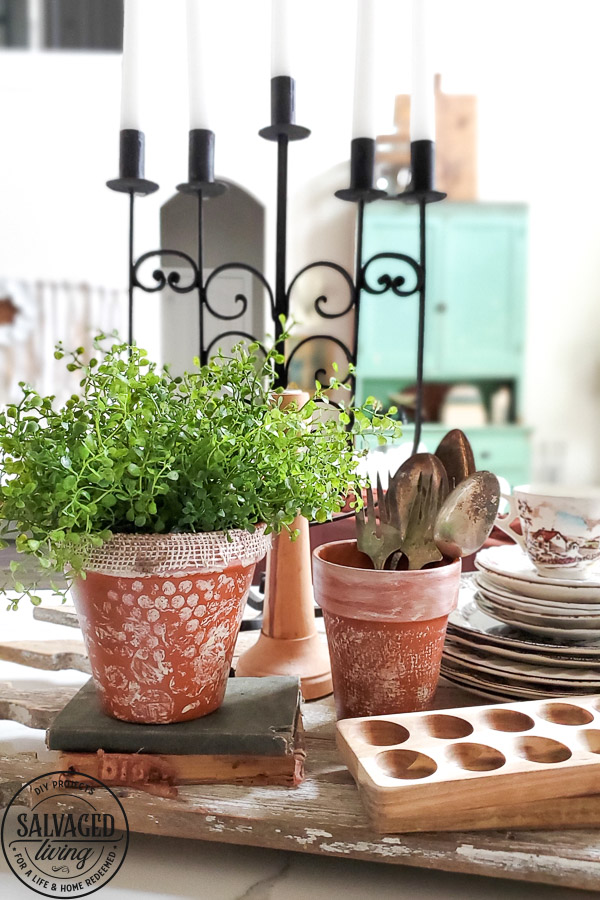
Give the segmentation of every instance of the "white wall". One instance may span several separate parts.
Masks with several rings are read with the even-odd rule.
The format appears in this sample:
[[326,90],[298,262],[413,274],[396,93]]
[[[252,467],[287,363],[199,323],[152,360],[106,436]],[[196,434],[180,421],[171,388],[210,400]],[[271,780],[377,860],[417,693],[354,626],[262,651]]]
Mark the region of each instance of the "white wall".
[[600,262],[600,181],[596,175],[600,132],[597,94],[599,79],[597,40],[600,29],[600,4],[595,0],[507,0],[483,3],[472,0],[436,1],[441,33],[447,36],[439,45],[439,70],[447,74],[445,85],[449,91],[478,93],[479,99],[479,179],[481,200],[522,200],[530,204],[529,299],[524,419],[534,427],[537,469],[556,458],[560,476],[566,481],[580,483],[600,480]]
[[[562,478],[579,481],[600,480],[600,466],[595,449],[600,439],[600,240],[598,156],[599,136],[597,38],[600,28],[600,1],[589,0],[430,0],[436,63],[446,91],[479,95],[479,183],[481,200],[519,200],[530,204],[529,320],[525,419],[536,428],[537,449],[565,440],[567,452]],[[0,273],[16,277],[66,278],[116,286],[125,285],[127,200],[103,187],[117,172],[120,60],[113,54],[37,53],[0,52],[0,108],[4,133],[0,151]],[[335,187],[344,186],[350,135],[355,4],[346,0],[298,0],[298,122],[312,128],[313,137],[292,147],[290,158],[290,271],[316,258],[329,257],[351,267],[352,251],[340,235],[348,235],[353,209],[328,195]],[[218,0],[210,8],[212,90],[215,96],[214,128],[217,135],[217,172],[243,185],[266,204],[269,233],[274,228],[275,147],[257,138],[258,129],[269,122],[269,3],[265,0]],[[148,0],[147,175],[163,186],[159,194],[138,201],[137,252],[158,246],[158,209],[186,173],[187,110],[182,0]],[[390,129],[393,94],[409,90],[408,0],[379,0],[381,28],[379,131]],[[145,294],[138,304],[139,339],[155,345],[156,299]],[[266,271],[272,271],[272,249]]]

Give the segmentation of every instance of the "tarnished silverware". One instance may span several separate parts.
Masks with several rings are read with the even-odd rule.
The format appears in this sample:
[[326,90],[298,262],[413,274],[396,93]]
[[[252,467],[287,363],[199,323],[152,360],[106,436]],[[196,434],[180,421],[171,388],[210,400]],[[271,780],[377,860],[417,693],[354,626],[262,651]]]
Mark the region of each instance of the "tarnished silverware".
[[500,498],[500,487],[496,475],[486,471],[479,471],[466,478],[449,494],[439,510],[435,524],[434,539],[438,548],[444,555],[452,558],[468,556],[480,549],[492,530],[499,506]]
[[435,455],[443,464],[447,474],[451,491],[476,471],[476,467],[472,447],[466,435],[460,429],[453,429],[446,434],[435,451]]
[[[416,560],[414,534],[408,534],[410,521],[412,532],[416,525],[414,505],[418,498],[419,484],[431,479],[431,505],[432,528],[439,508],[448,493],[448,479],[442,463],[433,454],[421,453],[410,456],[390,479],[386,500],[388,519],[393,522],[399,530],[403,540],[402,551],[408,556],[404,545],[409,546]],[[397,552],[390,561],[390,568],[395,569],[400,561],[400,556]],[[427,555],[436,555],[430,545]],[[423,534],[422,523],[419,528]]]
[[438,512],[443,501],[443,483],[433,474],[424,474],[420,475],[416,493],[409,515],[405,533],[402,543],[402,551],[407,557],[409,570],[419,569],[428,564],[442,560],[442,555],[434,540],[434,531]]
[[383,569],[388,558],[399,549],[402,543],[402,538],[399,530],[389,519],[379,476],[377,481],[379,521],[376,513],[372,487],[368,486],[366,493],[366,515],[364,507],[356,513],[357,546],[359,550],[368,555],[373,562],[375,569]]

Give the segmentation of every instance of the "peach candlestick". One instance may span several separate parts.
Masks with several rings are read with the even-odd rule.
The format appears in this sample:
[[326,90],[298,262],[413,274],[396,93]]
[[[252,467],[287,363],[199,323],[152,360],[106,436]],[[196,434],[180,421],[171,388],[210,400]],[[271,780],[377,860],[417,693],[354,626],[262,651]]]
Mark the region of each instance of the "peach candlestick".
[[[275,537],[267,559],[262,630],[256,643],[239,657],[236,673],[241,676],[300,675],[302,693],[305,700],[316,699],[332,692],[331,670],[327,646],[316,631],[311,569],[311,556],[308,519],[298,516],[290,527],[292,531],[298,529],[300,533],[294,542],[286,531]],[[309,400],[307,392],[287,390],[284,394],[283,407],[295,402],[300,407]]]

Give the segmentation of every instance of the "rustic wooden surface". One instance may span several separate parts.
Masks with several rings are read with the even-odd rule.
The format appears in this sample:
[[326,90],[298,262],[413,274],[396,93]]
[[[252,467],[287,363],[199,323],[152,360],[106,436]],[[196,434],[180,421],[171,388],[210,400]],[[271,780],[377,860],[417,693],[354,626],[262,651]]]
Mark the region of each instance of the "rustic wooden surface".
[[68,604],[63,605],[49,606],[45,605],[33,608],[33,619],[76,628],[80,627],[74,607]]
[[47,641],[34,641],[0,642],[0,660],[17,663],[39,669],[54,671],[73,669],[89,674],[91,671],[83,643],[75,640],[51,640]]
[[[334,744],[334,718],[331,698],[305,705],[307,779],[297,788],[228,785],[182,787],[177,799],[152,796],[144,792],[120,788],[115,790],[123,801],[132,831],[242,844],[439,869],[600,890],[600,832],[586,831],[461,832],[379,836],[370,827],[351,776],[341,763]],[[54,757],[50,754],[41,759],[26,754],[0,758],[0,802],[7,802],[24,782],[51,769]],[[73,691],[62,688],[61,702]]]
[[[351,775],[341,761],[335,746],[335,718],[332,697],[304,705],[307,756],[305,781],[299,787],[230,785],[197,785],[180,787],[177,798],[155,796],[131,788],[115,788],[124,805],[132,831],[273,848],[499,877],[586,889],[600,890],[600,834],[599,830],[448,832],[380,836],[371,828]],[[0,684],[0,716],[44,729],[75,692],[74,687],[55,687],[51,691],[25,692]],[[52,771],[59,755],[48,752],[37,755],[31,753],[0,757],[0,805],[6,804],[23,784],[34,776]],[[481,704],[480,698],[442,680],[434,704],[438,709]],[[257,639],[257,632],[241,633],[236,656]]]

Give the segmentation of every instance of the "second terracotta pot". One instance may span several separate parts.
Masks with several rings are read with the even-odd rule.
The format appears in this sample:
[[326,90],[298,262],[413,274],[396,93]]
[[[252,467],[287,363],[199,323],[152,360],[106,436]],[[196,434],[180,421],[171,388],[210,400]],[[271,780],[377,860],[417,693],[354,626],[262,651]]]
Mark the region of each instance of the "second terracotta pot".
[[414,711],[427,708],[436,690],[448,616],[457,603],[461,569],[460,559],[418,571],[374,571],[370,559],[356,549],[356,541],[340,541],[322,545],[314,551],[314,576],[315,598],[323,611],[330,653],[337,717],[343,718]]

